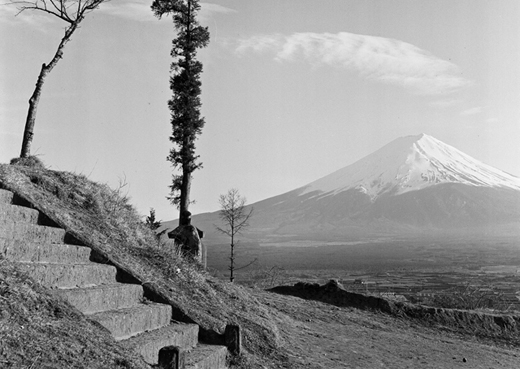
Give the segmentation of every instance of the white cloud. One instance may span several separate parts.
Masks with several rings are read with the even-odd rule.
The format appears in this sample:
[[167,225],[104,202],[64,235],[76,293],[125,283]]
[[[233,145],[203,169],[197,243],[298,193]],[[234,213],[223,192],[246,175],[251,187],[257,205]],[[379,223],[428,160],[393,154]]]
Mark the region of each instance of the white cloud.
[[217,14],[227,14],[236,13],[236,10],[225,7],[217,4],[207,3],[200,3],[201,7],[199,14],[199,20],[202,25],[204,25]]
[[459,99],[444,99],[442,100],[435,101],[428,103],[432,106],[439,108],[446,108],[454,106],[461,103],[463,101]]
[[216,4],[210,3],[206,3],[202,2],[201,4],[200,2],[201,8],[201,14],[202,12],[213,13],[218,13],[225,14],[236,13],[236,10],[229,8]]
[[460,115],[462,116],[466,116],[478,114],[482,112],[483,110],[483,108],[481,107],[474,107],[469,109],[468,109],[461,112]]
[[[114,3],[111,2],[103,3],[100,8],[104,13],[130,20],[143,22],[152,21],[157,21],[157,19],[154,15],[151,9],[151,1],[135,0],[125,0],[127,1]],[[204,22],[211,18],[215,13],[227,14],[235,12],[237,11],[217,4],[207,3],[200,3],[201,7],[199,14],[199,21]]]
[[237,54],[242,55],[246,53],[250,50],[258,53],[265,52],[275,52],[283,48],[284,42],[284,37],[280,35],[258,35],[245,39],[239,40],[238,45],[235,50]]
[[368,79],[399,85],[419,94],[434,95],[449,93],[470,85],[469,81],[457,75],[458,67],[454,64],[436,57],[428,52],[408,43],[393,39],[342,32],[337,34],[325,33],[296,33],[290,36],[274,35],[261,35],[239,40],[236,49],[237,54],[242,55],[252,51],[258,53],[271,53],[276,61],[283,62],[292,62],[300,60],[304,60],[316,66],[326,65],[356,71]]
[[117,3],[109,2],[101,4],[99,10],[95,10],[107,14],[129,20],[142,22],[153,21],[157,21],[157,19],[154,15],[151,9],[151,1],[127,0],[123,2],[119,1]]
[[[133,20],[142,21],[156,20],[150,8],[151,2],[140,0],[120,0],[116,2],[105,2],[100,5],[98,9],[93,10],[96,14],[101,13],[107,14]],[[7,21],[11,23],[23,21],[32,25],[43,25],[52,21],[63,22],[56,17],[43,11],[29,10],[23,12],[16,16],[19,11],[18,6],[9,4],[0,4],[0,18],[2,22]]]
[[1,3],[0,6],[0,18],[2,21],[2,23],[7,22],[14,20],[16,15],[19,11],[15,5],[13,5],[6,3]]
[[58,24],[63,21],[52,15],[40,11],[34,10],[27,10],[20,13],[19,5],[5,3],[0,3],[0,22],[4,24],[17,26],[22,24],[41,29],[45,31],[45,26],[54,23]]

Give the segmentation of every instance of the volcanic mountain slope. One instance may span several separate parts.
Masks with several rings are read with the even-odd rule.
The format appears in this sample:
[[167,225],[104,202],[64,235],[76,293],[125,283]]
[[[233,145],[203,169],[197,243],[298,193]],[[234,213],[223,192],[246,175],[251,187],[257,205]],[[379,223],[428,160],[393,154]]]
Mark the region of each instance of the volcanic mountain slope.
[[417,136],[409,136],[397,139],[373,153],[351,165],[337,171],[305,186],[302,195],[316,191],[327,194],[337,194],[349,189],[355,189],[368,195],[372,201],[385,194],[396,195],[418,190],[444,183],[457,183],[471,186],[501,188],[520,190],[520,179],[483,163],[440,141],[426,134],[421,134]]
[[[485,164],[426,134],[396,139],[382,148],[351,165],[290,192],[252,204],[255,209],[255,216],[251,222],[250,232],[259,236],[266,234],[294,235],[328,233],[400,233],[409,231],[469,229],[490,232],[506,229],[520,230],[520,178],[514,176]],[[217,213],[198,215],[193,219],[203,226],[218,222]]]

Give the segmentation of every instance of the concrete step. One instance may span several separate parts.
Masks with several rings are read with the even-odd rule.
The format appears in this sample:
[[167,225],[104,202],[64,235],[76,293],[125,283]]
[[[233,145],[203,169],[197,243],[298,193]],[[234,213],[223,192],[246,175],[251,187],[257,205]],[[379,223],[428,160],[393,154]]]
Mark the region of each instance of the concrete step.
[[85,263],[89,262],[91,251],[89,247],[78,246],[65,244],[37,243],[21,240],[0,238],[0,255],[2,255],[7,259],[14,261],[35,262],[62,263]]
[[11,204],[12,202],[13,196],[14,196],[12,192],[8,191],[9,190],[0,189],[0,204]]
[[56,293],[65,299],[83,313],[87,314],[132,307],[137,305],[143,301],[143,289],[141,285],[131,284],[116,283],[116,284],[80,288],[62,289],[57,290]]
[[3,223],[18,222],[36,224],[38,223],[39,216],[39,212],[38,210],[16,205],[0,204],[0,222]]
[[22,240],[34,243],[63,243],[65,238],[66,231],[60,228],[59,228],[22,223],[0,223],[0,237],[2,238]]
[[73,264],[17,262],[21,269],[29,273],[31,277],[44,286],[50,288],[63,288],[84,287],[107,284],[112,284],[116,282],[116,276],[117,270],[115,267],[101,264],[91,263]]
[[146,304],[140,304],[136,306],[128,308],[108,311],[88,315],[91,319],[97,321],[111,332],[113,337],[117,340],[127,339],[140,333],[160,328],[169,325],[171,320],[172,310],[170,305],[151,303]]
[[158,364],[158,354],[160,349],[167,346],[178,346],[187,349],[192,349],[197,343],[199,326],[194,324],[174,323],[159,329],[146,332],[120,342],[120,344],[132,350],[140,353],[145,361],[151,365]]
[[187,353],[185,360],[185,369],[223,369],[227,368],[226,357],[227,359],[227,349],[225,346],[209,345],[199,344]]

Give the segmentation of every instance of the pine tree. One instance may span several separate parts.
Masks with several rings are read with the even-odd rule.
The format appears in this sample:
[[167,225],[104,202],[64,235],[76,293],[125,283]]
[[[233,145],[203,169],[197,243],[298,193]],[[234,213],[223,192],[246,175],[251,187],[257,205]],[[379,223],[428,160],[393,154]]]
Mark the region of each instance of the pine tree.
[[149,216],[147,216],[145,222],[146,226],[150,228],[153,232],[154,231],[161,227],[162,223],[159,219],[159,221],[157,220],[156,219],[155,209],[151,207]]
[[171,190],[168,199],[179,208],[179,215],[187,211],[190,203],[190,192],[192,173],[197,169],[201,168],[202,163],[198,162],[199,157],[195,153],[195,141],[200,134],[205,123],[204,119],[200,114],[201,102],[200,98],[201,90],[200,76],[203,68],[202,63],[196,59],[197,50],[208,45],[209,41],[209,32],[207,28],[200,26],[196,17],[200,7],[198,0],[155,0],[152,5],[152,9],[157,17],[161,18],[165,14],[172,14],[177,36],[172,42],[173,46],[171,52],[173,59],[171,66],[170,87],[172,91],[172,98],[167,102],[171,114],[172,134],[169,140],[174,144],[167,158],[172,164],[175,172],[172,176]]

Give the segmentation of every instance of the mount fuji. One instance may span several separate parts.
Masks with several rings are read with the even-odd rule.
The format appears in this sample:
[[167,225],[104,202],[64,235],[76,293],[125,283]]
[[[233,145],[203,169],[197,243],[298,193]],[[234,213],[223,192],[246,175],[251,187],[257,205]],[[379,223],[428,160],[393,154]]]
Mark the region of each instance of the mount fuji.
[[426,134],[421,134],[417,136],[410,136],[397,139],[380,149],[355,163],[307,185],[303,189],[301,195],[314,192],[327,195],[335,195],[350,189],[354,189],[365,194],[373,201],[383,195],[398,195],[427,188],[436,185],[446,183],[457,183],[471,186],[501,188],[520,190],[520,179],[483,163],[440,141]]
[[[254,216],[251,220],[248,236],[259,238],[275,235],[283,237],[310,237],[314,239],[329,235],[341,237],[345,235],[358,236],[434,232],[511,233],[520,234],[520,178],[487,165],[452,147],[426,134],[397,138],[380,149],[356,162],[333,173],[294,190],[253,204]],[[193,222],[211,231],[218,222],[218,212],[196,215]]]

